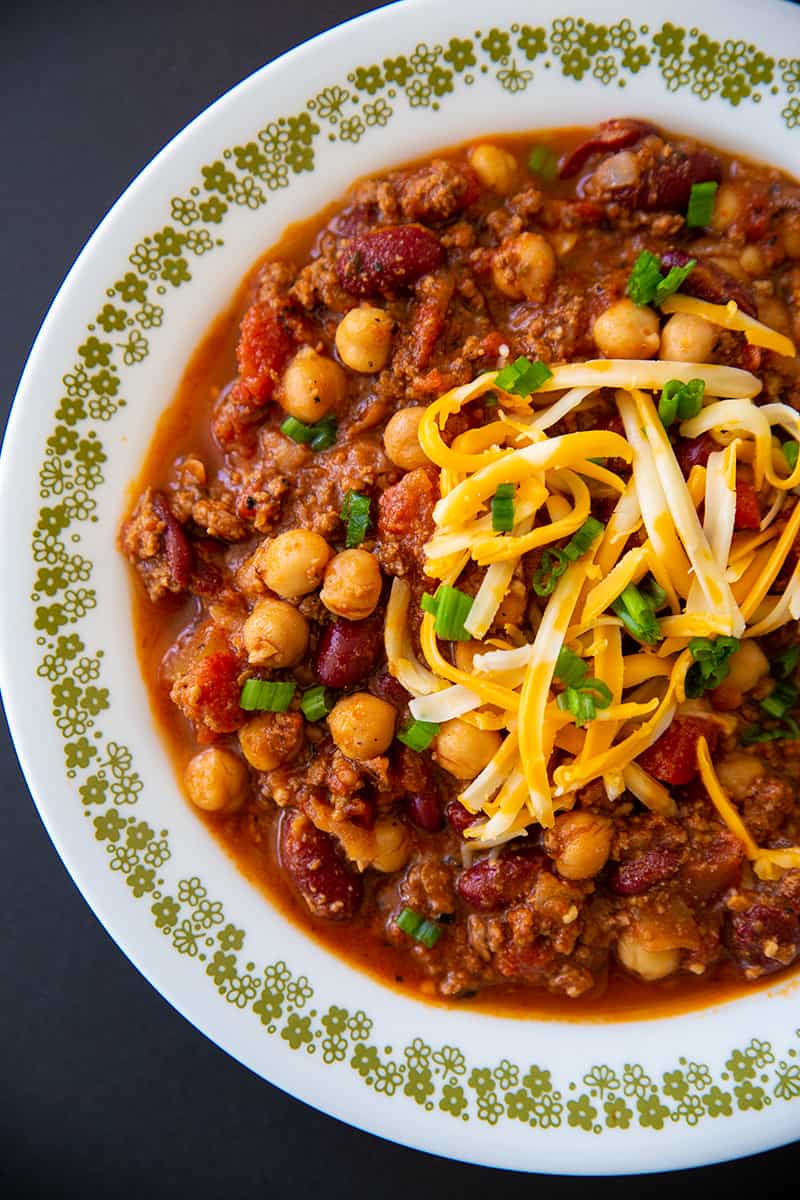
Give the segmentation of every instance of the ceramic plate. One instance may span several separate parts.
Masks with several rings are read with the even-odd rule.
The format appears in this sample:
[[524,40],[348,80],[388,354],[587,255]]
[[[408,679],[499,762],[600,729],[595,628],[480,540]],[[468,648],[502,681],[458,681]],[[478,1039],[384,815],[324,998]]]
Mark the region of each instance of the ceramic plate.
[[800,1134],[797,993],[787,984],[694,1014],[628,1024],[523,1021],[424,1006],[361,975],[286,924],[237,870],[183,801],[152,719],[134,655],[127,570],[114,546],[127,483],[137,472],[157,417],[172,395],[193,348],[252,262],[293,221],[339,195],[354,177],[483,133],[593,123],[603,116],[634,114],[793,169],[800,149],[800,59],[785,55],[800,44],[800,11],[777,0],[693,4],[686,0],[558,0],[443,3],[409,0],[327,33],[256,73],[201,115],[145,169],[99,227],[59,292],[30,357],[9,422],[0,471],[0,529],[14,582],[0,593],[0,651],[4,697],[19,756],[51,838],[87,900],[126,954],[177,1009],[228,1052],[284,1090],[352,1124],[415,1147],[483,1164],[551,1172],[617,1173],[682,1167],[766,1149]]

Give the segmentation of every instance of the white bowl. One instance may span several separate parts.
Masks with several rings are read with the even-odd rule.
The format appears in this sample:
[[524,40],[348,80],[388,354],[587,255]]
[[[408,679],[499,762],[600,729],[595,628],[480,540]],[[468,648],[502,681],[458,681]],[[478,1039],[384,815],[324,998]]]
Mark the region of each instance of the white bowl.
[[789,1142],[800,1132],[797,996],[791,982],[688,1015],[624,1024],[579,1023],[564,1021],[517,1020],[424,1005],[384,988],[334,957],[286,922],[242,876],[184,803],[152,719],[133,649],[127,570],[114,546],[128,481],[135,477],[157,418],[175,390],[191,351],[250,265],[290,221],[313,213],[357,176],[482,133],[593,123],[603,116],[635,114],[792,169],[800,146],[800,60],[783,57],[800,43],[799,10],[773,0],[712,2],[701,9],[685,0],[576,0],[565,17],[560,3],[496,0],[488,21],[484,3],[408,0],[331,31],[256,73],[210,108],[164,149],[121,198],[88,243],[55,300],[26,367],[10,420],[0,467],[0,524],[10,576],[0,595],[0,663],[6,708],[22,766],[51,837],[88,902],[128,956],[173,1005],[219,1045],[284,1090],[356,1126],[435,1153],[495,1166],[563,1173],[635,1172],[708,1163]]

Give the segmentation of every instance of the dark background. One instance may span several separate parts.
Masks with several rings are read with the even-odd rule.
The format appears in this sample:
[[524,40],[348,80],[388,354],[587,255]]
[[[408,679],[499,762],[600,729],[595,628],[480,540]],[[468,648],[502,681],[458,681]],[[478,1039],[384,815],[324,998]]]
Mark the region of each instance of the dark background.
[[[65,872],[37,818],[4,728],[0,734],[0,946],[0,1192],[3,1196],[172,1197],[235,1197],[253,1192],[316,1194],[330,1200],[378,1190],[382,1200],[460,1193],[476,1197],[499,1185],[504,1197],[521,1197],[544,1185],[547,1197],[575,1198],[587,1187],[583,1180],[550,1177],[542,1181],[460,1165],[395,1146],[343,1126],[282,1094],[230,1059],[174,1012],[131,966],[97,922]],[[0,0],[0,403],[4,422],[26,355],[53,295],[88,236],[128,182],[167,140],[227,88],[295,43],[378,4],[346,0],[139,0],[135,3]],[[800,1161],[799,1143],[773,1153],[694,1173],[697,1183],[763,1190],[765,1165],[787,1178]],[[684,1181],[662,1175],[643,1180],[597,1182],[594,1187],[662,1195]]]

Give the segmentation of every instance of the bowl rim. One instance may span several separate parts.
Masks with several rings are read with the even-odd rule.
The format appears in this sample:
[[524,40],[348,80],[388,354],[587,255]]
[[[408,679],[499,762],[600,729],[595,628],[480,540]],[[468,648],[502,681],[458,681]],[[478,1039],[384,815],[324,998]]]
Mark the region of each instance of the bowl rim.
[[[37,376],[45,373],[44,353],[67,353],[57,333],[66,303],[83,288],[88,265],[100,246],[116,237],[123,217],[134,208],[163,168],[217,124],[248,92],[255,94],[264,79],[276,80],[315,55],[320,42],[329,48],[344,47],[354,26],[366,32],[384,25],[395,13],[434,13],[438,6],[431,0],[401,0],[393,5],[366,13],[320,34],[269,63],[223,94],[166,144],[126,188],[84,246],[57,293],[28,356],[5,433],[0,469],[0,528],[10,529],[18,500],[16,493],[17,449],[32,439],[34,425],[40,433],[48,427],[50,418],[34,411]],[[42,820],[72,878],[96,915],[134,965],[176,1009],[229,1054],[253,1069],[240,1048],[233,1048],[225,1033],[225,1020],[189,1016],[182,986],[165,986],[161,958],[140,946],[141,937],[113,892],[85,866],[78,842],[64,837],[47,794],[53,775],[30,729],[30,713],[19,678],[18,647],[13,636],[18,628],[19,610],[6,588],[0,595],[0,674],[9,725],[20,762]],[[395,1114],[354,1113],[352,1106],[342,1109],[325,1087],[293,1089],[292,1072],[280,1067],[276,1084],[328,1113],[339,1115],[350,1123],[398,1141],[471,1161],[534,1169],[552,1169],[521,1160],[517,1149],[499,1145],[495,1155],[476,1140],[474,1152],[460,1140],[409,1134]],[[771,1134],[762,1122],[749,1134],[743,1130],[736,1147],[717,1152],[679,1146],[668,1165],[694,1165],[777,1145],[787,1139],[787,1121],[773,1121]],[[663,1170],[664,1158],[647,1168],[650,1138],[645,1136],[636,1165],[625,1165],[632,1145],[623,1145],[612,1166],[612,1170]],[[599,1158],[591,1155],[587,1165],[571,1162],[560,1170],[593,1174]],[[592,13],[609,8],[603,0],[585,0],[573,9]],[[764,8],[738,0],[736,8],[764,18]],[[15,553],[30,553],[18,535],[11,539]],[[642,7],[640,0],[627,0],[626,12]],[[512,8],[511,0],[496,6],[501,13]],[[778,0],[770,0],[770,11],[778,12]],[[595,1139],[594,1147],[609,1139]],[[791,10],[781,3],[783,14]],[[649,1023],[639,1022],[643,1031]]]

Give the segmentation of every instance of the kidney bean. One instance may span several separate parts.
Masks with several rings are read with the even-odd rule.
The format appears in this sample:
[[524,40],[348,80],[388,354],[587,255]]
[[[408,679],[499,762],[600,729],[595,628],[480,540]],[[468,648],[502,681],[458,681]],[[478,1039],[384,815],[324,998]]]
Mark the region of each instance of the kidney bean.
[[718,448],[710,434],[704,433],[697,438],[680,438],[675,445],[675,453],[684,476],[688,479],[692,469],[696,465],[705,467],[712,452]]
[[314,663],[314,671],[320,682],[329,687],[338,688],[350,687],[364,679],[373,668],[382,648],[383,616],[374,614],[367,619],[360,621],[338,620],[329,625],[322,634],[317,647]]
[[642,768],[664,783],[680,786],[689,783],[697,773],[697,743],[700,736],[705,736],[712,754],[719,736],[719,727],[715,722],[701,718],[689,717],[676,717],[661,737],[638,757],[638,762]]
[[596,153],[610,153],[633,146],[647,134],[655,132],[653,126],[635,119],[619,118],[603,122],[594,133],[562,159],[559,169],[560,178],[565,179],[576,175],[583,167],[590,157]]
[[752,484],[742,480],[736,480],[735,530],[758,530],[760,526],[761,516],[759,496]]
[[274,308],[264,302],[255,302],[245,313],[240,326],[240,336],[236,352],[240,378],[250,394],[259,404],[264,404],[271,398],[283,368],[294,348],[294,339],[281,322]]
[[436,833],[444,827],[445,821],[442,811],[440,798],[437,788],[409,794],[406,801],[406,809],[408,817],[415,826],[429,833]]
[[612,891],[619,895],[641,895],[652,887],[669,879],[677,872],[681,861],[681,853],[676,850],[662,850],[654,849],[619,865],[610,875],[609,882]]
[[281,863],[310,910],[315,916],[331,920],[346,920],[353,916],[360,904],[363,894],[362,879],[343,857],[333,836],[317,829],[306,815],[293,810],[287,810],[282,816],[279,834],[279,850]]
[[[735,301],[740,310],[754,317],[758,316],[755,301],[751,291],[727,272],[715,264],[711,264],[698,260],[694,268],[681,286],[681,293],[709,302],[723,304],[731,300]],[[672,250],[664,253],[661,257],[661,267],[667,271],[673,267],[685,266],[690,260],[691,256],[681,251]]]
[[151,501],[153,511],[165,526],[163,534],[164,550],[174,590],[186,590],[190,583],[194,562],[194,556],[190,542],[182,527],[172,513],[163,494],[155,491]]
[[399,709],[403,708],[412,697],[395,677],[391,675],[387,666],[375,671],[368,681],[367,688],[371,693],[379,698],[387,701]]
[[722,177],[722,169],[720,161],[716,155],[706,150],[699,150],[687,155],[674,153],[667,159],[660,161],[644,172],[640,183],[622,203],[629,202],[630,206],[648,211],[665,211],[686,212],[692,187],[696,183],[713,181],[719,183]]
[[728,931],[728,945],[734,957],[743,969],[757,968],[760,974],[769,974],[786,966],[796,957],[800,948],[800,920],[797,913],[769,897],[757,899],[744,911],[730,915]]
[[464,871],[458,879],[457,890],[462,900],[471,907],[483,912],[488,912],[507,906],[522,897],[530,888],[542,865],[542,855],[510,853],[495,860],[485,859]]
[[350,294],[361,297],[387,294],[411,284],[417,279],[441,266],[445,256],[443,248],[434,234],[420,225],[411,224],[379,228],[352,238],[340,253],[337,260],[337,273],[342,287]]
[[456,833],[461,834],[478,819],[477,815],[469,812],[464,806],[454,799],[448,803],[445,809],[445,814],[447,821]]

